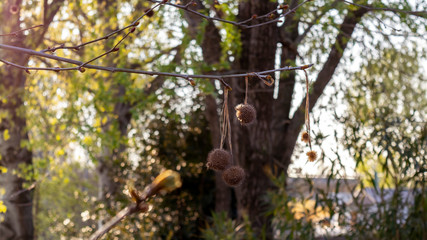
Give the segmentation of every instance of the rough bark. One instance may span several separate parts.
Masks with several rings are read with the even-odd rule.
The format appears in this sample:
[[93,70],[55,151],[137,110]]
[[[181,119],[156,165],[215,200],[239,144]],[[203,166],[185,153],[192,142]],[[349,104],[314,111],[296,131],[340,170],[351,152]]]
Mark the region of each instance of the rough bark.
[[[257,120],[255,124],[244,128],[234,121],[233,131],[234,155],[247,172],[247,179],[238,190],[239,209],[241,213],[247,213],[255,231],[259,236],[264,226],[267,239],[273,239],[271,219],[265,216],[265,212],[268,208],[268,203],[263,201],[267,190],[271,188],[271,183],[266,174],[272,164],[281,166],[286,174],[296,141],[304,121],[304,108],[300,108],[291,119],[290,112],[295,82],[295,73],[283,73],[280,79],[278,100],[274,101],[272,92],[265,91],[263,83],[256,79],[250,79],[249,101],[257,110]],[[279,28],[273,25],[268,25],[264,27],[241,32],[242,53],[235,69],[248,72],[264,69],[270,69],[274,67],[276,48],[279,41],[282,45],[281,66],[293,65],[298,55],[298,46],[300,42],[298,28],[299,20],[292,15],[287,17],[286,22],[280,30],[280,36],[278,36]],[[347,45],[348,40],[361,18],[367,11],[366,9],[358,9],[353,11],[349,11],[342,24],[328,58],[314,85],[310,100],[311,110],[322,93],[326,85],[330,81]],[[256,0],[242,1],[239,6],[239,20],[244,20],[255,14],[261,15],[274,8],[275,4],[268,1]],[[244,89],[244,82],[240,79],[233,82],[233,90],[232,106],[243,101],[244,93],[235,90]],[[298,1],[291,1],[291,7],[296,6]]]
[[[7,168],[7,173],[0,174],[0,186],[5,189],[5,193],[3,197],[7,210],[4,216],[4,221],[0,222],[0,239],[34,239],[33,211],[33,197],[32,190],[24,189],[25,180],[19,175],[20,167],[31,167],[32,161],[32,153],[26,148],[21,146],[21,141],[28,141],[28,136],[23,99],[25,93],[26,75],[24,71],[13,68],[3,67],[0,70],[0,94],[5,97],[6,102],[0,102],[0,111],[7,116],[0,121],[0,156],[1,154],[0,166]],[[16,12],[12,10],[12,5],[16,10],[21,8],[22,1],[6,1],[3,5],[2,14],[0,18],[2,22],[1,29],[1,33],[6,33],[20,30],[20,10]],[[1,38],[0,40],[8,44],[20,47],[36,47],[41,44],[46,30],[44,30],[32,39],[25,39],[25,35],[22,34],[12,37]],[[44,29],[48,29],[50,23],[62,4],[64,0],[57,0],[45,5],[45,19],[43,19]],[[6,55],[9,61],[22,65],[26,65],[28,61],[28,56],[16,53],[8,52]],[[4,133],[8,130],[8,134]]]
[[[8,169],[6,174],[0,174],[0,186],[5,189],[4,202],[7,208],[3,222],[0,222],[0,239],[33,239],[34,231],[32,209],[33,205],[32,200],[32,192],[28,191],[23,191],[25,180],[17,175],[14,171],[20,172],[19,167],[29,167],[32,163],[32,154],[28,149],[21,147],[21,142],[28,140],[28,135],[26,131],[26,121],[22,110],[23,102],[23,96],[25,81],[25,77],[22,72],[12,68],[6,69],[3,68],[0,74],[2,93],[3,96],[9,96],[6,103],[0,103],[0,112],[7,113],[7,117],[2,119],[0,126],[1,137],[0,138],[0,150],[1,158],[0,165]],[[27,57],[18,54],[12,57],[15,63],[26,63]],[[6,141],[4,131],[8,131],[10,137]],[[14,193],[20,192],[19,195]]]
[[[21,147],[21,141],[28,140],[28,133],[25,131],[26,125],[25,117],[19,109],[23,106],[23,97],[25,82],[25,76],[21,71],[11,68],[2,67],[0,71],[1,87],[0,91],[2,96],[7,96],[7,102],[0,103],[0,111],[7,114],[7,117],[1,120],[0,128],[1,138],[0,142],[1,166],[7,168],[7,173],[0,175],[0,186],[5,189],[4,202],[7,208],[3,222],[0,222],[0,239],[32,239],[34,232],[32,210],[32,193],[28,191],[22,191],[25,180],[14,173],[14,171],[18,171],[18,165],[27,166],[32,164],[32,156],[29,150]],[[8,2],[3,10],[3,17],[11,20],[2,27],[3,32],[9,32],[19,30],[19,15],[15,14],[11,14],[8,10],[10,6]],[[7,54],[13,61],[19,64],[26,64],[28,57],[18,54]],[[23,36],[15,38],[9,38],[4,40],[16,46],[23,46]],[[10,138],[5,139],[5,131],[8,131]],[[21,191],[23,192],[18,195],[14,194]]]
[[[203,60],[208,64],[220,63],[222,49],[221,48],[221,37],[218,29],[213,22],[208,22],[204,30],[203,39],[201,46],[202,48]],[[218,148],[220,140],[220,132],[218,109],[218,105],[215,98],[211,95],[207,95],[204,101],[205,103],[205,115],[208,122],[209,128],[211,135],[211,140],[213,148]],[[231,202],[231,189],[223,182],[221,173],[215,173],[215,211],[220,212],[224,211],[230,214]],[[188,24],[189,24],[190,34],[192,38],[196,38],[197,32],[199,32],[201,27],[202,19],[194,15],[184,11],[184,16]],[[201,1],[197,1],[197,6],[190,7],[194,10],[200,10],[205,8]],[[188,3],[190,0],[185,0],[184,4]],[[211,72],[203,72],[206,74]]]
[[[217,111],[218,107],[215,99],[212,95],[208,95],[205,99],[205,107],[206,105],[205,115],[208,121],[212,144],[214,148],[219,148],[220,136],[219,116]],[[231,193],[230,188],[226,185],[222,179],[222,174],[215,172],[215,212],[225,212],[230,213],[231,201]]]
[[[256,78],[250,79],[250,90],[248,96],[248,103],[253,105],[257,111],[257,119],[255,124],[246,127],[242,126],[234,119],[233,131],[235,132],[234,137],[234,155],[238,162],[245,170],[247,174],[246,180],[238,190],[239,194],[238,198],[240,214],[248,214],[253,228],[259,235],[265,225],[267,238],[272,238],[271,217],[267,217],[265,213],[268,207],[268,203],[264,201],[264,196],[271,183],[264,170],[269,168],[271,163],[272,139],[270,128],[273,115],[273,92],[263,82]],[[265,69],[270,69],[274,68],[278,34],[277,27],[272,24],[258,28],[242,31],[241,36],[242,47],[241,56],[235,68],[247,72],[259,71]],[[261,15],[269,12],[277,6],[277,3],[261,0],[250,0],[240,2],[238,19],[242,20],[250,18],[254,13]],[[242,103],[244,98],[244,92],[241,92],[233,90],[232,99],[232,106]],[[240,89],[244,89],[244,81],[239,79],[233,82],[233,89]],[[234,116],[234,110],[231,110],[231,116]]]
[[[282,72],[278,80],[279,88],[277,99],[274,101],[272,125],[273,153],[273,158],[275,163],[280,162],[282,158],[283,150],[283,143],[287,135],[283,134],[290,122],[290,112],[292,104],[293,94],[295,83],[296,72]],[[280,67],[290,66],[294,66],[298,53],[297,45],[295,43],[299,36],[298,28],[299,26],[299,21],[295,18],[295,14],[291,13],[287,18],[280,30],[280,37],[279,41],[281,45]],[[281,167],[282,167],[281,172],[287,172],[288,162],[282,162]],[[290,3],[290,8],[294,8],[299,2],[294,0]]]
[[[211,64],[219,63],[221,56],[221,48],[220,44],[221,40],[218,30],[212,22],[209,22],[205,29],[202,45],[203,58],[206,63]],[[210,130],[212,144],[214,148],[218,148],[221,136],[220,135],[220,131],[218,110],[218,106],[215,98],[211,95],[207,95],[205,99],[205,107],[206,105],[205,115],[207,118]],[[230,214],[231,200],[231,193],[230,188],[226,185],[222,179],[222,174],[217,172],[215,174],[215,211],[220,212],[224,211]]]

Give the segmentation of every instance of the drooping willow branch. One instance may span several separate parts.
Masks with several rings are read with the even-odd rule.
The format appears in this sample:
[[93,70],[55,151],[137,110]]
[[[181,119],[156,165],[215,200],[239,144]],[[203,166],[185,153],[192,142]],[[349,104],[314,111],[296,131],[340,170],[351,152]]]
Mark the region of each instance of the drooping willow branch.
[[84,72],[86,68],[106,71],[111,72],[123,72],[155,76],[165,76],[183,78],[191,82],[193,78],[206,79],[215,79],[220,81],[231,90],[231,87],[223,79],[245,77],[249,75],[254,76],[265,82],[270,81],[271,76],[269,74],[279,71],[284,71],[303,70],[312,67],[313,64],[304,65],[295,67],[286,67],[263,71],[250,73],[229,74],[221,75],[201,75],[193,74],[191,75],[165,72],[148,71],[124,68],[108,67],[88,64],[82,67],[83,62],[53,55],[29,49],[4,44],[0,44],[0,49],[10,50],[10,51],[51,59],[76,65],[76,67],[69,67],[65,68],[55,67],[27,67],[16,64],[0,58],[0,61],[7,65],[24,70],[28,73],[35,70],[54,71],[54,72],[67,71],[72,71],[76,70]]

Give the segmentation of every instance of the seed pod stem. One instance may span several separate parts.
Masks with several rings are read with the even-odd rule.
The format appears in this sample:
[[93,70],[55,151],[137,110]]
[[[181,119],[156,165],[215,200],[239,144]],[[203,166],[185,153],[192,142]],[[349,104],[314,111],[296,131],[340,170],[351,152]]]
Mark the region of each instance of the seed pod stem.
[[245,93],[245,97],[244,104],[247,104],[248,92],[248,76],[246,76],[245,79],[245,87],[246,85]]
[[310,124],[309,107],[309,82],[308,75],[305,69],[302,71],[304,71],[306,79],[306,98],[305,115],[306,128],[308,135],[308,141],[310,149],[311,151],[312,149],[310,133],[311,131],[310,128]]

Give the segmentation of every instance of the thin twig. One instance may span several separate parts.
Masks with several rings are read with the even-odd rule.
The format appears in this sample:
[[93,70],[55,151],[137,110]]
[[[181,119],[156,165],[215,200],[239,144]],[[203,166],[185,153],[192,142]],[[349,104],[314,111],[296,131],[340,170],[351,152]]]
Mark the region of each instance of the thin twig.
[[247,104],[248,92],[248,78],[250,77],[246,76],[245,79],[245,95],[244,104]]
[[[207,19],[209,21],[217,21],[229,24],[231,24],[244,29],[248,29],[262,26],[267,25],[273,23],[281,22],[280,18],[284,17],[291,13],[296,11],[296,9],[300,7],[304,4],[313,0],[306,0],[294,8],[289,10],[285,12],[286,8],[280,6],[276,9],[273,10],[266,14],[260,16],[254,15],[249,19],[238,22],[227,20],[221,18],[208,16],[201,13],[195,10],[189,9],[189,6],[195,2],[191,1],[188,4],[184,5],[175,4],[167,2],[165,4],[184,10],[188,12],[199,16],[199,17]],[[274,19],[258,24],[252,25],[245,24],[257,19],[267,18],[271,19],[273,15]],[[151,2],[156,3],[162,2],[157,0],[150,0]],[[283,11],[281,14],[275,15],[279,10]]]
[[[195,3],[191,0],[188,4],[184,5],[171,4],[166,0],[161,1],[151,1],[156,3],[156,4],[130,24],[122,28],[112,32],[104,36],[81,44],[74,46],[67,46],[66,47],[64,43],[57,47],[44,49],[40,52],[53,52],[59,49],[71,49],[78,50],[82,47],[99,41],[108,39],[109,37],[119,33],[126,29],[131,28],[114,46],[105,52],[91,59],[80,64],[79,67],[73,68],[57,68],[53,71],[70,70],[78,70],[84,73],[84,67],[90,63],[107,55],[119,50],[118,46],[132,33],[136,30],[136,27],[144,16],[148,14],[158,7],[165,4],[173,6],[184,10],[197,15],[201,17],[212,21],[213,20],[220,21],[236,25],[246,29],[251,28],[262,26],[267,24],[280,22],[279,18],[285,16],[290,13],[294,11],[299,7],[310,0],[306,0],[297,6],[293,9],[286,12],[285,11],[276,18],[272,20],[257,24],[253,25],[247,25],[214,17],[210,17],[188,8],[191,5]],[[271,18],[276,16],[275,13],[280,9],[285,10],[281,5],[280,7],[265,14],[259,17],[254,16],[247,20],[242,22],[247,22],[254,19]],[[1,61],[15,67],[22,68],[22,67],[15,64],[12,64],[4,60]],[[50,70],[47,68],[39,68],[37,69],[31,69],[33,70]],[[193,85],[193,81],[189,80],[189,78],[185,78]],[[231,89],[229,85],[226,84],[224,85]],[[30,68],[24,69],[28,72]]]
[[224,96],[222,112],[222,123],[221,136],[220,145],[220,149],[223,149],[224,141],[226,139],[227,129],[228,129],[227,125],[227,121],[228,105],[227,106],[228,98],[228,88],[226,87],[224,87],[224,91],[223,96]]
[[39,27],[43,27],[45,25],[41,24],[40,25],[36,25],[31,27],[19,30],[6,34],[0,34],[0,37],[11,36],[17,36],[18,34],[18,33],[28,30],[34,29]]
[[323,10],[320,14],[315,16],[313,20],[313,21],[310,22],[307,27],[302,34],[298,36],[296,40],[294,41],[295,43],[293,44],[297,45],[303,40],[310,31],[313,26],[332,8],[338,3],[338,0],[335,0],[329,7],[326,5],[323,6],[324,9]]
[[112,228],[116,225],[124,218],[136,212],[137,212],[137,205],[136,203],[132,203],[132,205],[127,207],[119,212],[119,213],[106,223],[102,228],[98,229],[95,233],[90,236],[89,240],[96,240],[103,236],[106,233]]
[[308,75],[306,71],[307,70],[303,70],[305,75],[306,81],[306,100],[305,115],[306,127],[307,131],[309,138],[308,136],[308,141],[310,149],[310,151],[312,150],[311,137],[310,121],[309,110],[309,82]]
[[[51,68],[47,67],[42,68],[38,67],[27,67],[23,66],[1,59],[0,61],[6,64],[26,71],[37,70],[54,71],[54,72],[75,70],[84,71],[80,66],[84,63],[79,61],[71,59],[61,57],[33,50],[4,44],[0,44],[0,49],[4,49],[27,54],[44,58],[47,58],[76,65],[78,67],[73,67],[63,68],[55,67]],[[88,64],[84,67],[88,69],[93,69],[106,71],[111,72],[123,72],[140,74],[154,76],[152,75],[175,77],[187,79],[189,78],[210,79],[215,79],[219,80],[231,89],[229,85],[225,83],[224,79],[229,78],[237,78],[244,77],[248,75],[248,73],[233,74],[219,75],[192,75],[173,73],[166,72],[148,71],[134,69],[122,68],[108,67]],[[260,78],[265,82],[269,75],[266,75],[272,73],[279,71],[288,71],[301,70],[309,68],[313,66],[313,64],[304,65],[295,67],[285,67],[253,73],[251,73]]]
[[130,187],[129,192],[132,198],[133,202],[131,203],[125,208],[118,213],[111,219],[94,233],[90,236],[89,240],[96,240],[100,238],[109,231],[123,219],[127,216],[139,212],[144,212],[148,211],[148,207],[146,203],[147,200],[152,197],[159,193],[164,193],[172,191],[177,188],[181,187],[182,183],[178,173],[170,170],[166,170],[158,175],[152,183],[146,187],[142,193],[140,193],[136,190],[131,188]]
[[425,11],[408,11],[400,9],[390,8],[381,8],[363,5],[355,3],[345,0],[338,0],[347,4],[348,4],[363,8],[367,9],[371,11],[387,11],[397,13],[402,13],[416,16],[420,17],[427,18],[427,12]]
[[[40,51],[43,52],[53,52],[60,49],[63,49],[78,50],[83,47],[90,44],[109,39],[109,37],[122,32],[127,29],[138,26],[140,20],[150,12],[164,3],[163,1],[162,1],[157,4],[148,10],[146,11],[139,17],[130,24],[124,27],[114,31],[106,35],[90,41],[82,43],[78,45],[70,46],[66,46],[63,44],[57,47],[49,48]],[[119,43],[125,39],[129,33],[119,41]]]

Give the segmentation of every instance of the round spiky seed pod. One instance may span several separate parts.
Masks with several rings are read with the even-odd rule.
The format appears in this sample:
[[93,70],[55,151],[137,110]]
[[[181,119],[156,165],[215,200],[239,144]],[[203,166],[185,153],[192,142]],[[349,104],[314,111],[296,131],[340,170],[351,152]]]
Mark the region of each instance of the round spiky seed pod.
[[317,158],[317,152],[313,151],[310,151],[305,154],[308,156],[308,161],[312,162],[316,160]]
[[309,132],[304,131],[302,134],[301,139],[303,142],[308,143],[310,139],[310,137],[308,133]]
[[230,186],[235,187],[239,186],[243,181],[245,177],[245,172],[242,167],[236,166],[232,166],[223,172],[222,177],[225,183]]
[[213,149],[208,155],[207,162],[206,166],[210,169],[218,171],[222,171],[226,169],[231,163],[231,159],[232,157],[230,153],[229,152],[222,149]]
[[240,104],[235,107],[236,112],[236,116],[242,125],[246,125],[250,124],[254,122],[256,118],[256,111],[254,107],[252,105],[248,104]]

